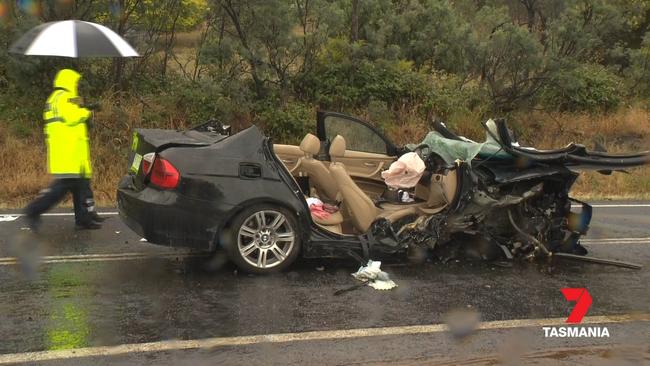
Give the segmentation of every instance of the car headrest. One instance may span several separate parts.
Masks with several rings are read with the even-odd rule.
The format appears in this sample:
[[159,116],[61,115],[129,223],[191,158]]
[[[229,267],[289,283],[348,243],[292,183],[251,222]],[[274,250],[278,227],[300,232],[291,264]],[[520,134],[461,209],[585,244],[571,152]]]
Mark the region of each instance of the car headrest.
[[300,145],[300,149],[307,154],[312,155],[310,156],[317,155],[320,151],[320,140],[314,134],[308,133],[303,139]]
[[329,152],[331,158],[332,157],[344,157],[344,156],[346,149],[346,144],[345,140],[342,136],[338,135],[331,141]]

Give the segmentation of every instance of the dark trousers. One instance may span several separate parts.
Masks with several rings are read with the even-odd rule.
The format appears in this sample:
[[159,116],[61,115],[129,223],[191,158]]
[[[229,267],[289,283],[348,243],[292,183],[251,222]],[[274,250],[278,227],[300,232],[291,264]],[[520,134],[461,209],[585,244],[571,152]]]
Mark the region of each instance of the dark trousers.
[[94,210],[94,201],[89,179],[83,178],[62,178],[53,180],[49,187],[41,191],[38,197],[30,203],[25,209],[25,213],[29,218],[36,219],[43,213],[51,208],[63,199],[68,192],[72,192],[74,205],[75,221],[78,224],[84,224],[89,223],[92,219],[90,215]]

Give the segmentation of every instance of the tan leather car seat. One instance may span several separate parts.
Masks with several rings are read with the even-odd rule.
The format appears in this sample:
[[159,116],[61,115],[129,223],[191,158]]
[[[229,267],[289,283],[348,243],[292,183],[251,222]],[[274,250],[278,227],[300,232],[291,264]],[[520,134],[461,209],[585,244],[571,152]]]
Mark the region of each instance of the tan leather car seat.
[[418,184],[415,189],[415,194],[417,198],[425,200],[427,202],[426,207],[430,209],[446,206],[453,201],[457,193],[458,184],[457,180],[458,178],[456,169],[448,171],[446,174],[433,174],[428,185]]
[[330,173],[333,179],[336,183],[343,203],[348,210],[353,224],[357,231],[363,233],[367,231],[375,220],[382,217],[386,218],[390,221],[396,220],[405,216],[417,213],[417,208],[423,205],[420,203],[409,205],[396,205],[388,209],[378,208],[366,193],[365,194],[353,180],[348,173],[343,163],[336,162],[337,158],[344,157],[346,146],[343,136],[337,135],[332,141],[330,145],[330,156],[333,162],[330,165]]
[[330,143],[329,151],[330,159],[332,163],[338,162],[339,158],[345,157],[346,147],[346,142],[344,138],[340,135],[336,135]]
[[321,199],[332,201],[338,201],[338,189],[336,184],[332,179],[329,171],[323,162],[314,158],[314,155],[318,155],[320,150],[320,140],[314,134],[307,134],[303,139],[300,145],[300,149],[304,152],[304,156],[299,159],[299,164],[302,170],[308,175],[310,183],[317,191]]

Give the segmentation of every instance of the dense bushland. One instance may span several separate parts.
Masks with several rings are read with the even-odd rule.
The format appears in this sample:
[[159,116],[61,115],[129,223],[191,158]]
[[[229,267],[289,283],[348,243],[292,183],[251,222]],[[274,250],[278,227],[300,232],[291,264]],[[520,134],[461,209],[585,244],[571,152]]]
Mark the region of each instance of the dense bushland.
[[[650,95],[650,0],[277,0],[79,0],[75,1],[0,1],[0,137],[2,145],[0,172],[17,169],[15,155],[24,150],[39,157],[27,159],[29,168],[0,175],[20,187],[19,191],[2,189],[1,202],[22,201],[44,184],[42,163],[41,110],[56,69],[66,66],[77,68],[86,76],[81,90],[87,99],[101,100],[104,109],[96,115],[93,133],[97,185],[105,183],[107,201],[113,198],[112,186],[124,167],[114,163],[125,156],[132,128],[140,127],[182,128],[214,116],[238,128],[256,122],[279,142],[295,142],[313,128],[316,109],[331,109],[359,115],[375,123],[400,142],[418,140],[432,119],[441,119],[467,135],[479,134],[479,121],[493,116],[508,117],[528,144],[562,144],[571,139],[589,143],[599,140],[613,150],[647,148],[648,102]],[[107,59],[70,60],[9,55],[6,50],[11,42],[39,22],[72,18],[104,23],[133,43],[143,57],[131,60]],[[636,194],[649,183],[628,183],[632,176],[605,179],[625,187],[620,195]],[[598,192],[598,184],[590,184],[596,194],[607,194],[612,187]]]

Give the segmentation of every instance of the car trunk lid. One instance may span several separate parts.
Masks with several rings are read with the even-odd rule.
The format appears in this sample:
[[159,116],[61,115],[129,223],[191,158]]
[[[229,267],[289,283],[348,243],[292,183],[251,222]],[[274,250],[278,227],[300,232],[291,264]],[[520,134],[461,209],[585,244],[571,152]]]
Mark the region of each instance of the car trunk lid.
[[228,136],[212,132],[204,132],[192,130],[183,131],[159,129],[136,129],[133,134],[133,139],[129,159],[129,173],[132,177],[132,181],[135,189],[140,190],[144,188],[145,184],[145,179],[148,172],[144,168],[145,165],[151,166],[156,155],[166,149],[173,147],[198,147],[207,146],[222,140]]

